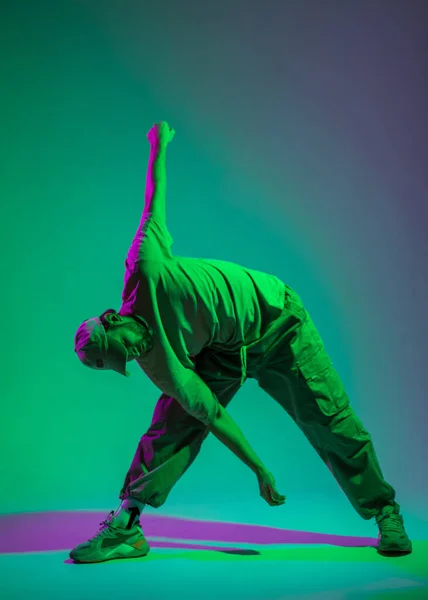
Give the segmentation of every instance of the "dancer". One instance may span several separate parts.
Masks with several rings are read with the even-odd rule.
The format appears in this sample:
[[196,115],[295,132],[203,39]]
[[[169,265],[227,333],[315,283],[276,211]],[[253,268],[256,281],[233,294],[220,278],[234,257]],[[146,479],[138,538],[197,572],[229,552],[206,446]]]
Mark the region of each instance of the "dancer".
[[119,494],[121,503],[116,511],[111,511],[94,537],[74,548],[69,555],[77,562],[97,562],[113,559],[145,556],[150,550],[140,524],[140,516],[145,504],[158,508],[165,502],[172,488],[196,458],[203,442],[211,432],[251,469],[257,478],[260,495],[271,506],[283,506],[286,497],[278,491],[273,475],[252,448],[226,408],[248,378],[254,378],[263,390],[283,407],[300,428],[333,475],[358,514],[365,520],[374,518],[379,528],[379,551],[387,553],[410,553],[413,547],[406,533],[393,487],[384,479],[370,435],[354,411],[344,388],[311,318],[297,293],[274,276],[224,261],[177,257],[171,253],[172,240],[166,225],[166,151],[176,132],[165,122],[158,122],[147,133],[150,147],[143,215],[126,259],[126,271],[120,311],[111,309],[82,323],[75,335],[75,351],[83,364],[94,369],[113,370],[128,378],[127,363],[134,359],[162,393],[156,405],[151,425],[141,439]]

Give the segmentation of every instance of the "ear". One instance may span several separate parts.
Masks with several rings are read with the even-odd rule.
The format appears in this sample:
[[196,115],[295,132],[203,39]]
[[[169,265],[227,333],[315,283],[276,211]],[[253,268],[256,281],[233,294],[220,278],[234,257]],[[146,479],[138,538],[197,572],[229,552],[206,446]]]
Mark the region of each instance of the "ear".
[[124,320],[122,316],[116,313],[109,313],[105,318],[109,324],[113,325],[122,323]]
[[117,313],[114,309],[108,309],[108,310],[104,312],[101,316],[104,320],[113,325],[116,324],[123,322],[123,317]]

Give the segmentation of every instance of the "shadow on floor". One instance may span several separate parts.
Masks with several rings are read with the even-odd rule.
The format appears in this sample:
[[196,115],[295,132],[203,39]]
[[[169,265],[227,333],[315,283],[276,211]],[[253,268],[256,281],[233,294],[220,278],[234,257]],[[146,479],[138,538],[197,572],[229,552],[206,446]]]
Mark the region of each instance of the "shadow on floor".
[[[141,520],[144,533],[152,548],[176,548],[215,551],[243,555],[259,555],[259,551],[251,548],[233,547],[233,544],[248,545],[305,545],[322,544],[343,547],[375,547],[378,539],[343,536],[299,531],[247,524],[205,521],[165,516],[143,515]],[[108,512],[87,511],[60,511],[52,512],[9,514],[0,516],[0,553],[48,552],[70,549],[96,534],[97,527],[107,516]],[[163,541],[156,538],[168,538]],[[219,545],[213,545],[209,542],[214,542]],[[222,547],[221,543],[228,544]]]

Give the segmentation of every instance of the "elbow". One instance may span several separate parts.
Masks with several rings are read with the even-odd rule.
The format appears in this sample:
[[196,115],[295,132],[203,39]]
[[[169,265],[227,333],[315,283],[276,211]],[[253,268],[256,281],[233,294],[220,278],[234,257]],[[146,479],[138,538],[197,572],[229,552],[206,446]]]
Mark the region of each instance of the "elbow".
[[216,406],[216,410],[214,414],[214,420],[215,420],[221,417],[224,411],[223,405],[219,404]]
[[212,414],[207,415],[206,419],[205,420],[205,424],[210,430],[215,428],[216,424],[221,417],[223,413],[224,409],[220,404],[214,408],[216,409],[210,413]]

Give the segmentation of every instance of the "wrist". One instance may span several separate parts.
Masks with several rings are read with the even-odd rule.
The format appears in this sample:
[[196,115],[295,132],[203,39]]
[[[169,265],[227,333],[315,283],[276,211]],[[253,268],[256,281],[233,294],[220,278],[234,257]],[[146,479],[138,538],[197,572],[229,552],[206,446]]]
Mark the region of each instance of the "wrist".
[[167,143],[159,139],[154,142],[150,143],[151,149],[153,151],[157,153],[165,152],[168,144]]
[[258,478],[263,476],[264,475],[268,472],[267,468],[262,464],[258,465],[257,464],[253,470],[253,471],[256,475]]

